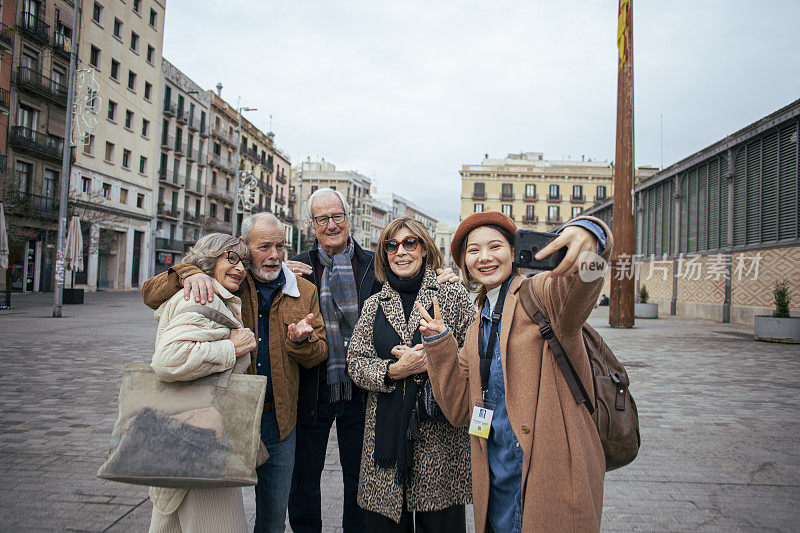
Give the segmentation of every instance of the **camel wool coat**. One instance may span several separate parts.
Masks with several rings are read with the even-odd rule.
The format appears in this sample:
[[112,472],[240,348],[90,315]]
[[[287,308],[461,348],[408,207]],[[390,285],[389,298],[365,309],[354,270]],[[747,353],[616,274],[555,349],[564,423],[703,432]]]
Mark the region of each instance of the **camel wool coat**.
[[[594,306],[603,284],[603,278],[584,283],[577,274],[552,279],[546,271],[528,279],[518,275],[512,280],[504,303],[499,338],[509,421],[523,453],[522,472],[522,532],[547,531],[552,532],[599,531],[601,521],[605,459],[598,432],[586,407],[576,403],[538,326],[528,316],[518,298],[524,284],[532,283],[536,295],[556,334],[590,397],[595,397],[590,365],[581,334],[581,328]],[[433,392],[446,416],[456,426],[468,423],[476,400],[482,397],[478,349],[480,321],[476,320],[468,329],[463,348],[458,352],[457,344],[451,333],[425,346]],[[490,478],[486,440],[470,434],[475,525],[477,533],[487,531],[487,510],[490,487]],[[601,220],[591,217],[579,217],[599,224],[606,233],[607,245],[601,256],[608,261],[612,247],[612,232]],[[469,378],[459,368],[458,359],[467,362]]]

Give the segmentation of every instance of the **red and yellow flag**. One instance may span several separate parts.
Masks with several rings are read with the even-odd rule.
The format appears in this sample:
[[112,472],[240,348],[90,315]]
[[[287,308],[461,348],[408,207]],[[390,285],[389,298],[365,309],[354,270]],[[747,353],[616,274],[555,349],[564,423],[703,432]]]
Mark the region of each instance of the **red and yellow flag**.
[[619,67],[621,68],[629,58],[630,44],[630,9],[632,0],[619,0],[618,23],[618,40],[619,62]]

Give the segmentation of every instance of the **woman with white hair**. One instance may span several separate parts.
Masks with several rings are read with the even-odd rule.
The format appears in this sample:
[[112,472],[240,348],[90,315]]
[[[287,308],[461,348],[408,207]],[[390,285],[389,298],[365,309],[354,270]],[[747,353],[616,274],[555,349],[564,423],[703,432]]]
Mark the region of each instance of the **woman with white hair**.
[[[181,291],[165,302],[153,313],[159,322],[156,339],[156,346],[151,366],[161,381],[188,381],[234,368],[234,372],[243,373],[250,362],[249,353],[257,346],[252,330],[242,327],[241,299],[235,295],[247,275],[251,260],[248,248],[240,240],[226,234],[214,233],[202,237],[183,259],[183,263],[195,265],[212,278],[218,297],[201,304],[184,298]],[[210,531],[245,531],[247,527],[242,498],[241,488],[179,489],[150,487],[150,495],[153,505],[150,532]],[[237,324],[240,328],[232,329],[208,318],[213,312],[223,314],[229,323]],[[196,306],[201,306],[213,311],[212,313],[200,313]]]

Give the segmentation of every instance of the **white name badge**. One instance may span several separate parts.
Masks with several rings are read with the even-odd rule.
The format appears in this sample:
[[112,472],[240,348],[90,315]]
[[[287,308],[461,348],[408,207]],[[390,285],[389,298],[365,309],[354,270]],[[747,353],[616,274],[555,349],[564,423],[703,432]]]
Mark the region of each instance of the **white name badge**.
[[491,427],[491,423],[493,415],[493,406],[491,403],[480,401],[476,401],[473,411],[469,429],[470,434],[486,439],[489,435]]

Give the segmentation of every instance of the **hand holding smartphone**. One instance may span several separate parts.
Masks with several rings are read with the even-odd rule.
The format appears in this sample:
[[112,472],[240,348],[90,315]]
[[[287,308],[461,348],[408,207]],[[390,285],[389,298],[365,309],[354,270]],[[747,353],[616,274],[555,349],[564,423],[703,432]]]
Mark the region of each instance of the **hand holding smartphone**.
[[529,230],[517,230],[515,234],[515,256],[514,261],[517,266],[537,270],[554,270],[564,258],[567,251],[567,247],[563,247],[546,257],[540,260],[535,260],[535,254],[538,252],[559,236],[555,233],[541,232]]

